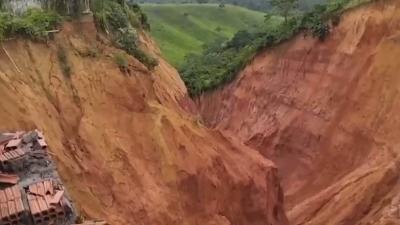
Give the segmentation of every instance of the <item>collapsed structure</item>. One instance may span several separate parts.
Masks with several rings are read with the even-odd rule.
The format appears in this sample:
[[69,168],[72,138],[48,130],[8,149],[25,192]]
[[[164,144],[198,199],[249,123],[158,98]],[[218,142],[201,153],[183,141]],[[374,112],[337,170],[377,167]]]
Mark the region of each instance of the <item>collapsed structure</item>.
[[[57,172],[56,167],[48,152],[48,147],[42,132],[36,130],[31,132],[24,132],[6,133],[0,134],[0,225],[68,225],[75,224],[76,218],[76,212],[61,180]],[[100,223],[87,221],[83,224],[107,224],[102,222]]]

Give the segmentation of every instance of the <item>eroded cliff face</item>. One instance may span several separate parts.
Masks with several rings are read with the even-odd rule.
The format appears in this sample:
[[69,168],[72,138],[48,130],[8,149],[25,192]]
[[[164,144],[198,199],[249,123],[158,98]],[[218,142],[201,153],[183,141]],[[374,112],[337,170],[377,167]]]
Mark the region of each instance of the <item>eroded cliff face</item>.
[[[183,83],[175,70],[160,58],[160,65],[153,73],[133,58],[129,58],[129,71],[121,73],[112,56],[118,51],[100,39],[96,40],[96,30],[91,22],[79,24],[66,24],[61,33],[47,44],[20,40],[5,42],[0,52],[0,131],[40,128],[44,131],[51,150],[58,163],[59,170],[78,209],[89,218],[104,219],[114,225],[140,224],[147,225],[193,225],[197,224],[222,225],[253,225],[288,224],[283,209],[283,197],[275,165],[264,157],[233,139],[222,135],[219,131],[212,131],[202,126],[192,112],[196,110],[187,93]],[[70,66],[72,72],[70,76],[63,75],[62,64]],[[156,49],[147,36],[143,36],[146,46],[152,50]],[[59,56],[65,53],[67,60]]]
[[332,33],[325,42],[320,42],[312,38],[301,35],[289,42],[261,53],[240,74],[234,82],[221,89],[202,96],[198,101],[205,122],[210,126],[235,135],[244,143],[256,149],[266,157],[275,160],[282,179],[288,216],[292,224],[335,225],[352,224],[400,224],[399,166],[400,104],[399,98],[400,82],[400,2],[395,0],[390,1],[381,0],[369,5],[362,6],[345,14],[339,26],[333,29]]

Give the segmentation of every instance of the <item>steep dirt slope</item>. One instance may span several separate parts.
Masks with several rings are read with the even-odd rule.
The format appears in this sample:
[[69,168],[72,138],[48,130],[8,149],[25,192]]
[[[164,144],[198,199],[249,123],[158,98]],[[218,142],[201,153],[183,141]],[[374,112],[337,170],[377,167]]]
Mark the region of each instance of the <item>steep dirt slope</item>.
[[240,141],[259,150],[263,155],[274,160],[282,177],[288,215],[293,224],[335,225],[352,224],[400,224],[399,180],[400,108],[399,94],[400,88],[400,1],[377,1],[373,4],[361,7],[345,14],[340,25],[333,30],[333,34],[323,43],[302,35],[287,43],[261,53],[244,70],[234,82],[221,89],[203,96],[198,100],[203,117],[208,125],[238,136]]
[[[242,145],[228,139],[219,132],[206,129],[189,112],[195,110],[192,103],[187,97],[186,89],[175,70],[160,59],[160,66],[152,73],[133,58],[129,58],[129,71],[123,74],[113,60],[113,54],[118,51],[106,44],[96,40],[96,32],[92,22],[81,24],[66,24],[62,32],[49,45],[20,40],[10,41],[2,44],[10,56],[2,49],[0,53],[0,131],[37,128],[43,130],[52,151],[57,160],[60,171],[78,208],[86,215],[92,218],[104,219],[114,225],[140,224],[145,225],[189,225],[202,224],[235,225],[288,224],[283,210],[282,193],[274,164]],[[64,50],[69,61],[63,65],[70,65],[72,72],[70,76],[63,75],[59,58]],[[148,48],[155,49],[147,37],[143,37]],[[94,52],[87,49],[98,49],[97,57],[90,57]]]

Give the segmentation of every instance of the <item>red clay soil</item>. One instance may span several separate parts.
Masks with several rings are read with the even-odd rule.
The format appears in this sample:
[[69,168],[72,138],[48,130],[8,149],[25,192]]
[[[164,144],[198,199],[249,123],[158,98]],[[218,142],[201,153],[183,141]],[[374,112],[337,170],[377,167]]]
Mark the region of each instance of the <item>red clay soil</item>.
[[362,6],[345,14],[339,26],[333,29],[328,39],[323,42],[301,35],[291,41],[273,49],[266,50],[258,55],[240,74],[234,82],[221,89],[204,95],[197,101],[205,121],[210,126],[229,134],[233,134],[243,143],[258,150],[262,154],[276,162],[284,189],[286,210],[291,224],[324,225],[386,224],[400,224],[399,146],[400,138],[400,0],[381,0],[369,5]]
[[[91,219],[103,219],[114,225],[271,225],[288,225],[283,205],[283,194],[275,165],[260,154],[236,141],[224,136],[218,131],[210,130],[202,125],[194,114],[195,106],[187,96],[187,92],[176,71],[161,59],[159,67],[154,71],[149,71],[134,58],[129,57],[129,69],[123,73],[113,59],[114,54],[119,51],[113,48],[101,37],[96,37],[96,31],[91,21],[83,24],[66,24],[62,32],[47,44],[18,40],[2,43],[5,49],[0,49],[0,131],[29,130],[36,128],[43,130],[52,153],[57,161],[60,173],[80,212]],[[156,52],[156,48],[148,37],[143,36],[146,47]],[[62,71],[69,66],[72,71],[70,75]],[[68,58],[58,57],[65,53]]]

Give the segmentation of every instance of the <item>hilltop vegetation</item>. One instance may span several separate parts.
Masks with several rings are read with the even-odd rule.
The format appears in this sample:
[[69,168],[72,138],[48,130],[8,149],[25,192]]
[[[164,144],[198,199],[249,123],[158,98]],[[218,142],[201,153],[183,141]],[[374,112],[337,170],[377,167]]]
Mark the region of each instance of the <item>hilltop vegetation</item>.
[[107,33],[116,45],[142,62],[147,68],[152,69],[159,63],[151,56],[139,48],[139,37],[137,31],[140,29],[148,30],[149,26],[147,18],[143,12],[142,14],[141,8],[136,4],[125,1],[101,0],[96,0],[94,6],[94,13],[97,25]]
[[200,54],[205,44],[209,44],[219,39],[228,39],[233,37],[236,32],[244,29],[259,30],[263,25],[264,17],[264,13],[257,12],[240,7],[228,5],[222,8],[215,4],[145,4],[141,6],[148,17],[151,25],[151,34],[156,40],[161,49],[164,56],[169,62],[178,67],[181,66],[186,55],[191,54]]
[[0,12],[0,41],[8,37],[15,36],[17,35],[29,38],[35,40],[43,40],[47,38],[48,32],[49,30],[54,29],[60,24],[61,20],[61,16],[54,12],[37,9],[30,9],[20,16],[15,16],[10,13],[6,12]]
[[[263,12],[268,12],[271,10],[271,6],[267,0],[141,0],[138,2],[142,3],[146,3],[169,4],[180,4],[203,3],[224,4],[228,4],[235,5],[247,8],[253,10],[255,10]],[[330,0],[299,0],[299,9],[302,10],[306,11],[312,9],[314,5],[326,3],[326,2]]]
[[205,47],[202,55],[191,55],[187,57],[180,71],[183,79],[191,95],[196,96],[206,91],[214,89],[225,83],[232,81],[240,70],[261,50],[278,44],[289,39],[299,32],[302,31],[311,35],[323,41],[329,34],[330,30],[330,26],[336,26],[340,21],[341,14],[345,9],[367,1],[369,0],[336,0],[324,5],[316,5],[312,11],[301,14],[293,14],[285,20],[281,20],[278,24],[273,18],[267,18],[266,26],[262,29],[254,31],[243,31],[239,32],[230,40],[217,42]]
[[[12,5],[5,5],[3,1],[0,7],[0,41],[11,37],[20,36],[34,40],[41,41],[46,41],[49,37],[49,33],[58,28],[64,18],[79,19],[84,8],[80,0],[69,1],[59,0],[47,0],[42,2],[42,9],[21,7],[20,12],[13,12]],[[113,41],[115,46],[124,50],[135,57],[151,70],[157,65],[157,61],[139,47],[139,38],[137,34],[139,30],[148,30],[149,26],[146,15],[141,10],[140,6],[128,0],[121,0],[117,1],[111,0],[92,0],[92,9],[97,26],[107,34],[109,38]],[[70,69],[66,62],[68,62],[67,55],[61,51],[59,59],[63,62],[65,74],[69,77]]]

